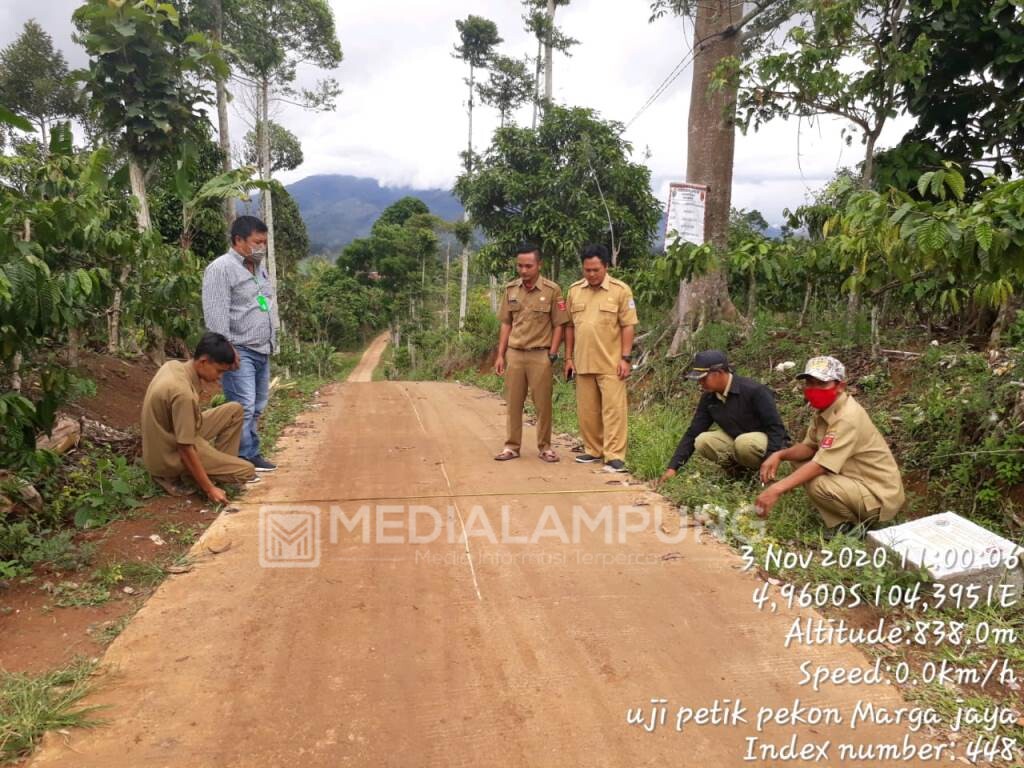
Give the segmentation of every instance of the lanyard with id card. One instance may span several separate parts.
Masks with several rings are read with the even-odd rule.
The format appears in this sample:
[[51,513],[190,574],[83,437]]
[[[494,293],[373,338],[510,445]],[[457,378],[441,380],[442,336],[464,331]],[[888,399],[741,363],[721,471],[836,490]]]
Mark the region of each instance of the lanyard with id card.
[[257,292],[256,302],[261,312],[269,312],[269,302],[266,296],[262,292],[262,286],[254,273],[253,279],[256,284],[258,293]]

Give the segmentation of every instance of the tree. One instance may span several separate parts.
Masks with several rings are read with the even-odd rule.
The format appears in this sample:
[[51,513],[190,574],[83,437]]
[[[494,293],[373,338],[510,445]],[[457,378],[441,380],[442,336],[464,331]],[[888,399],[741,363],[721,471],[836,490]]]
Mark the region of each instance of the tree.
[[[174,6],[154,0],[139,0],[135,3],[88,0],[73,16],[82,43],[91,57],[89,67],[82,75],[98,125],[108,134],[117,137],[120,151],[127,157],[131,188],[137,203],[137,224],[145,232],[152,227],[146,191],[146,176],[153,164],[166,154],[173,154],[183,141],[201,137],[206,115],[201,106],[208,99],[199,79],[213,70],[226,72],[226,64],[213,53],[206,39],[199,33],[185,34]],[[109,350],[116,353],[120,342],[121,286],[131,270],[130,260],[122,266],[110,312]]]
[[153,226],[159,232],[164,243],[192,250],[205,262],[227,250],[219,202],[208,203],[195,211],[189,232],[185,231],[181,198],[179,194],[177,180],[181,171],[187,174],[191,184],[201,186],[218,175],[222,166],[220,151],[217,143],[208,138],[177,155],[168,155],[160,159],[153,174],[153,182],[147,189]]
[[481,255],[497,270],[505,270],[517,243],[527,239],[538,243],[557,280],[563,260],[575,261],[583,245],[593,241],[609,245],[616,263],[647,253],[662,212],[650,189],[650,171],[645,165],[629,161],[631,146],[621,138],[622,125],[600,120],[592,110],[550,106],[537,130],[509,126],[496,132],[491,146],[483,156],[475,174],[464,173],[456,180],[455,191],[474,221],[489,237]]
[[310,243],[307,229],[295,200],[280,182],[272,181],[271,188],[275,201],[276,225],[279,236],[278,263],[280,273],[286,281],[292,279],[296,273],[300,263],[310,255]]
[[[192,27],[207,33],[216,50],[223,50],[225,27],[224,0],[192,0],[188,8],[188,20]],[[227,90],[228,74],[223,72],[213,72],[216,97],[218,142],[221,155],[221,169],[224,174],[232,171],[232,151],[230,135],[228,108],[229,94]],[[225,228],[225,233],[229,231],[236,214],[236,200],[227,199],[222,202]]]
[[54,121],[75,117],[81,113],[81,103],[78,92],[71,78],[63,55],[54,48],[52,37],[33,19],[25,23],[22,34],[11,44],[0,52],[0,101],[9,108],[30,118],[39,132],[42,145],[48,147],[50,127]]
[[406,196],[387,207],[378,217],[372,226],[372,231],[376,232],[382,227],[388,225],[404,225],[413,217],[419,215],[429,215],[430,211],[428,206],[418,198],[410,196]]
[[[534,105],[532,127],[536,129],[540,104],[551,101],[553,92],[553,54],[556,50],[568,55],[569,49],[580,41],[563,34],[554,23],[555,12],[558,5],[568,5],[570,0],[524,0],[524,5],[527,11],[523,18],[526,31],[534,35],[537,41],[537,48],[534,95]],[[540,90],[541,74],[545,76],[544,83],[545,87],[543,99]]]
[[460,38],[460,43],[455,46],[454,55],[467,63],[469,67],[469,76],[465,81],[469,88],[467,105],[468,121],[468,138],[466,155],[464,159],[467,171],[471,172],[473,163],[473,116],[475,85],[475,70],[489,66],[494,54],[494,48],[502,42],[494,22],[478,16],[470,15],[464,20],[457,20],[456,25]]
[[[910,54],[923,36],[928,47],[921,57],[928,62],[923,72],[900,83],[904,105],[917,120],[904,141],[913,145],[920,142],[935,148],[944,156],[959,163],[965,169],[990,167],[1003,178],[1024,170],[1024,11],[1018,3],[986,0],[917,0],[909,3],[904,20],[903,51]],[[975,182],[980,180],[981,172],[974,171]]]
[[[907,0],[799,0],[796,10],[802,19],[786,36],[792,48],[783,48],[775,40],[764,38],[757,55],[747,67],[735,60],[730,79],[739,87],[739,109],[745,114],[740,124],[756,126],[775,117],[833,115],[847,119],[860,134],[865,149],[860,178],[862,188],[870,188],[874,182],[876,143],[888,120],[897,114],[901,101],[901,85],[922,76],[930,58],[928,38],[923,34],[907,40]],[[850,282],[849,311],[852,316],[859,307],[858,272]]]
[[908,39],[907,0],[801,0],[796,10],[802,21],[790,29],[783,43],[766,38],[746,67],[736,61],[730,75],[734,85],[739,85],[738,100],[742,127],[757,126],[776,117],[832,115],[844,118],[859,132],[865,148],[861,174],[862,187],[870,187],[874,180],[874,160],[876,143],[889,118],[895,116],[900,108],[902,84],[915,81],[923,74],[930,58],[928,38],[922,33]]
[[[298,139],[292,132],[272,120],[268,124],[270,141],[271,171],[293,170],[302,164],[304,160],[301,144]],[[255,166],[259,164],[260,154],[256,131],[250,131],[245,138],[245,162]]]
[[[332,110],[341,90],[331,77],[320,79],[312,89],[296,88],[297,67],[304,62],[329,70],[341,65],[343,55],[336,33],[333,13],[326,0],[222,0],[225,4],[225,41],[236,53],[233,61],[238,71],[236,76],[255,90],[254,114],[261,180],[269,181],[272,176],[270,113],[272,103],[283,101],[314,111]],[[268,190],[261,196],[264,220],[268,227],[268,270],[280,296],[282,292],[278,283],[273,207],[273,193]]]
[[[760,0],[746,4],[741,0],[709,0],[705,2],[690,0],[655,0],[651,5],[652,21],[669,13],[692,18],[694,23],[692,58],[693,71],[687,129],[687,182],[708,186],[704,239],[716,249],[724,250],[727,245],[735,144],[735,87],[722,79],[719,69],[723,62],[738,61],[745,48],[771,31],[789,14],[794,0]],[[739,316],[729,296],[727,276],[719,264],[693,280],[681,280],[672,315],[676,328],[669,350],[670,357],[678,354],[683,343],[707,320],[719,317],[733,319]]]
[[489,82],[478,84],[478,93],[484,103],[497,109],[500,116],[500,127],[504,127],[511,113],[531,98],[535,92],[536,82],[528,70],[525,62],[500,55],[493,59],[490,73]]
[[[469,76],[465,81],[469,88],[467,105],[468,123],[468,139],[464,162],[467,174],[472,174],[474,161],[473,138],[473,117],[475,82],[475,70],[488,66],[494,55],[494,47],[503,42],[493,21],[471,14],[464,20],[456,20],[456,27],[460,37],[460,43],[455,46],[454,55],[469,64]],[[464,327],[468,292],[469,258],[468,244],[465,244],[461,253],[462,271],[460,302],[460,330]],[[470,219],[468,210],[466,220]]]
[[[32,458],[36,435],[51,428],[57,409],[66,399],[73,383],[68,364],[74,365],[74,335],[85,332],[107,299],[110,282],[109,266],[145,254],[154,241],[136,231],[128,197],[110,180],[111,150],[73,154],[70,125],[53,124],[48,152],[35,151],[0,157],[0,377],[16,379],[23,375],[34,384],[28,395],[21,395],[17,381],[13,381],[9,392],[0,393],[0,466],[15,466]],[[55,354],[55,346],[69,342],[69,360]],[[24,121],[15,126],[24,131]]]

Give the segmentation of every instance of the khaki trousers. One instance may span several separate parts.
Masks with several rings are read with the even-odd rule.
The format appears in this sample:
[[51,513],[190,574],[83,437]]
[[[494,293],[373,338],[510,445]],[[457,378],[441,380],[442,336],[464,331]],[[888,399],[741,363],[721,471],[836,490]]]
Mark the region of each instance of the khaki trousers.
[[750,469],[758,469],[763,460],[767,449],[767,435],[762,432],[743,433],[734,439],[720,429],[715,429],[699,434],[695,441],[695,449],[698,454],[724,467],[732,466],[738,464]]
[[[255,475],[253,464],[237,456],[238,452],[244,420],[244,409],[239,403],[232,402],[203,411],[200,432],[195,444],[200,461],[210,478],[216,482],[240,484],[250,479]],[[185,472],[183,478],[192,479],[190,474]]]
[[536,433],[538,451],[543,452],[551,447],[553,372],[547,349],[531,350],[508,349],[506,354],[505,393],[507,404],[507,434],[505,447],[517,451],[521,450],[523,410],[529,390],[537,415]]
[[862,483],[844,475],[827,473],[811,480],[805,486],[810,501],[820,515],[826,527],[831,528],[843,523],[852,523],[856,524],[870,522],[878,519],[881,509],[881,501]]
[[579,426],[586,454],[600,458],[606,462],[625,459],[628,435],[627,402],[627,383],[614,374],[576,374],[577,413]]

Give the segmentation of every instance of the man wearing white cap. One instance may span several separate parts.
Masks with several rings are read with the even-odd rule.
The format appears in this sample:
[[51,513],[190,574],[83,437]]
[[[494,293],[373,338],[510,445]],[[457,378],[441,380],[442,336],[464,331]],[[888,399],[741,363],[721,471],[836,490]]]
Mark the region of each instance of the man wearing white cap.
[[[832,532],[846,532],[859,525],[868,526],[875,522],[891,520],[906,502],[900,473],[888,445],[863,408],[846,391],[846,373],[844,365],[834,357],[822,356],[809,359],[803,372],[796,377],[803,382],[805,400],[816,410],[803,441],[793,446],[773,453],[762,464],[760,474],[762,482],[771,483],[758,497],[754,504],[765,517],[783,494],[799,486],[804,486],[812,504]],[[776,481],[777,470],[782,461],[791,461],[798,467],[787,477]]]

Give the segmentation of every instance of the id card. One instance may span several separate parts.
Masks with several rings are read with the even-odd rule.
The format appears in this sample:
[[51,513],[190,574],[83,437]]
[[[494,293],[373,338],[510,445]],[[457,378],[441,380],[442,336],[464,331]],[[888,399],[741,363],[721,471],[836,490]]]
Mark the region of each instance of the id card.
[[265,312],[269,312],[269,304],[267,299],[264,295],[260,294],[257,297],[257,303],[261,311]]

